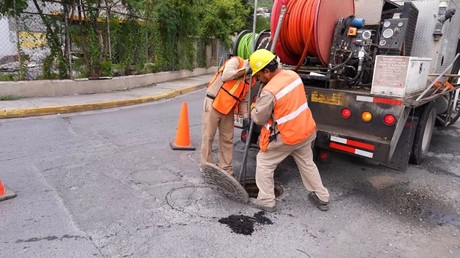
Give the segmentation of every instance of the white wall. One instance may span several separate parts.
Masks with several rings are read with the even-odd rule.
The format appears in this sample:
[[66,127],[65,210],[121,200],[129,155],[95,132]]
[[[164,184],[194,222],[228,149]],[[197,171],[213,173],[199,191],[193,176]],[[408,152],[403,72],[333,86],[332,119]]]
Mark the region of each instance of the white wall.
[[0,18],[0,58],[4,57],[4,56],[17,54],[17,50],[14,36],[15,36],[14,32],[10,31],[9,28],[8,19],[6,18]]

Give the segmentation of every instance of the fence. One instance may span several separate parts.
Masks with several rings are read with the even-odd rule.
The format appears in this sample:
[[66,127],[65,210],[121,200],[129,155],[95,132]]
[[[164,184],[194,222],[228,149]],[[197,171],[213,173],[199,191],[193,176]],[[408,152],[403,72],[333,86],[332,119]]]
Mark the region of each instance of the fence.
[[206,67],[219,64],[222,56],[226,56],[227,50],[219,44],[218,40],[205,40],[193,37],[171,38],[166,34],[161,33],[157,24],[148,17],[140,17],[128,11],[125,7],[118,4],[110,6],[84,6],[80,0],[71,5],[66,5],[59,1],[28,1],[28,8],[9,16],[0,18],[0,80],[24,80],[78,78],[113,76],[140,74],[169,70],[192,69],[198,67]]

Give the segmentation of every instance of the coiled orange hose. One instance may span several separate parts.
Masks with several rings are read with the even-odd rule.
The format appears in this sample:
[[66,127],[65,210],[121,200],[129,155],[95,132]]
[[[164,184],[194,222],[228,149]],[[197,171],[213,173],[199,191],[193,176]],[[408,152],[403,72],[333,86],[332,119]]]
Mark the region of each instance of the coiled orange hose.
[[[280,57],[282,62],[293,65],[297,63],[297,70],[303,62],[307,54],[317,56],[316,41],[316,37],[314,33],[314,27],[318,8],[320,0],[275,0],[273,8],[275,10],[279,10],[283,4],[287,4],[287,10],[280,30],[279,41],[276,46],[276,52]],[[278,21],[279,11],[272,20],[271,25],[271,30],[275,32],[277,22],[272,21]]]

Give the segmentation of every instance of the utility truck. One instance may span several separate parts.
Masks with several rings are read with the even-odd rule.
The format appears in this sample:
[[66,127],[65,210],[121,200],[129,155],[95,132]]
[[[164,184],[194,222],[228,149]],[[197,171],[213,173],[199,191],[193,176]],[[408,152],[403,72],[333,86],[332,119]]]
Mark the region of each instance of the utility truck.
[[[448,126],[456,122],[460,115],[460,87],[457,82],[460,65],[460,15],[455,15],[456,8],[460,5],[460,0],[424,0],[416,1],[360,0],[274,0],[271,16],[271,32],[260,33],[265,39],[257,38],[254,49],[272,47],[282,66],[297,72],[304,82],[309,104],[317,125],[317,137],[314,147],[319,158],[326,158],[331,151],[370,159],[383,165],[402,171],[406,170],[409,162],[416,164],[422,163],[429,149],[434,126]],[[260,128],[255,127],[250,136],[252,144],[247,144],[255,147]],[[238,48],[239,41],[246,33],[242,32],[236,37],[234,50]],[[257,90],[252,89],[250,99],[256,100]],[[246,141],[248,131],[243,129],[242,140]],[[267,34],[271,43],[266,44]]]

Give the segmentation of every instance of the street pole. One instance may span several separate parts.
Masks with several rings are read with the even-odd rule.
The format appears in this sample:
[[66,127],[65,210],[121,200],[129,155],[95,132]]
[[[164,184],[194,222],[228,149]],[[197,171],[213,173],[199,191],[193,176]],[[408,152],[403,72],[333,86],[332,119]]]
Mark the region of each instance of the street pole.
[[[246,179],[247,157],[248,152],[250,144],[251,136],[253,128],[253,123],[251,122],[250,123],[250,126],[246,141],[243,159],[240,171],[238,180],[243,187],[244,188],[245,187]],[[258,0],[255,0],[254,3],[253,23],[252,40],[252,52],[254,52],[256,43],[255,40],[257,16],[257,10]],[[247,96],[248,94],[248,108],[247,106],[248,114],[248,118],[250,122],[251,121],[251,115],[251,110],[250,106],[252,98],[251,90],[252,86],[252,73],[249,78],[249,90]],[[259,91],[260,93],[260,88]]]
[[[249,96],[248,105],[248,116],[250,123],[250,125],[246,139],[245,149],[244,150],[243,159],[240,171],[238,180],[244,189],[245,185],[246,179],[247,157],[251,141],[254,124],[250,118],[251,110],[250,105],[252,98],[251,94],[251,90],[249,90],[248,98]],[[273,53],[275,48],[281,26],[284,19],[285,13],[287,8],[286,5],[283,5],[281,11],[276,29],[274,37],[270,51]],[[256,14],[257,0],[255,0],[254,16],[253,31],[253,53],[255,50],[255,38],[256,18]],[[260,85],[258,92],[256,96],[259,97],[263,85]],[[250,76],[250,85],[252,82],[252,73]]]

